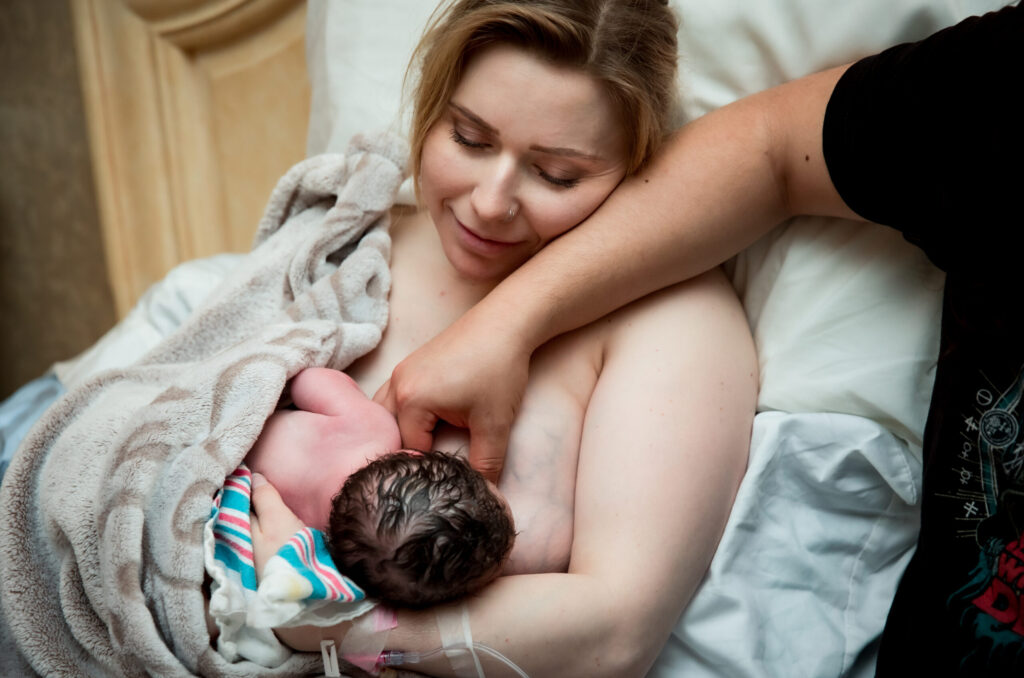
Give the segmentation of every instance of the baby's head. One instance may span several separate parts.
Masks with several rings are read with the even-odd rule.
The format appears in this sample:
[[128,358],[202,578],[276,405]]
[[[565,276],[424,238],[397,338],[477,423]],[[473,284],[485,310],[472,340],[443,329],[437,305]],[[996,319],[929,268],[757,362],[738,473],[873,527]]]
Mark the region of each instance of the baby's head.
[[510,509],[492,486],[460,456],[439,452],[424,453],[401,451],[384,455],[352,474],[334,499],[329,523],[329,549],[337,567],[373,596],[395,606],[422,607],[457,598],[477,590],[497,576],[512,547],[515,536]]

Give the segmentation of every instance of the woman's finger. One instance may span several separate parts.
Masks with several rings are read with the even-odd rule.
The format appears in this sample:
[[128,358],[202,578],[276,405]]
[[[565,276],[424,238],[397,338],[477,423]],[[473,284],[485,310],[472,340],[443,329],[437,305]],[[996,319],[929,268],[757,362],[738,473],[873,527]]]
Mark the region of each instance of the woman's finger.
[[277,491],[260,473],[253,473],[251,499],[251,510],[260,523],[260,529],[267,531],[286,530],[297,524],[298,526],[292,532],[304,526],[296,515],[287,507]]
[[258,574],[262,574],[264,564],[298,531],[305,526],[284,503],[276,489],[260,474],[254,472],[252,482],[250,526],[253,548],[254,565]]
[[397,418],[403,446],[407,448],[424,451],[432,450],[433,445],[433,432],[438,422],[439,418],[435,413],[427,409],[412,407],[407,407],[399,412]]
[[376,392],[373,397],[373,401],[389,410],[394,416],[397,412],[395,400],[391,387],[391,379],[389,378]]

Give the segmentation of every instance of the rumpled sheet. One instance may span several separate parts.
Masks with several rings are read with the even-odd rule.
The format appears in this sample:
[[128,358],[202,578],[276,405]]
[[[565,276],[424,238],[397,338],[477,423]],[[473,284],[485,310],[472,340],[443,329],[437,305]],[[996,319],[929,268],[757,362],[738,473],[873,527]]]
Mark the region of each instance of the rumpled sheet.
[[248,663],[229,664],[211,648],[204,616],[202,527],[209,516],[212,496],[254,443],[290,376],[311,365],[343,368],[376,346],[387,320],[387,295],[390,288],[388,211],[405,173],[407,146],[396,138],[357,139],[346,155],[319,156],[300,163],[282,178],[270,199],[252,250],[184,323],[138,362],[84,379],[41,416],[16,453],[0,490],[0,591],[6,634],[16,639],[19,652],[41,675],[138,676],[222,676],[291,675],[314,670],[319,657],[298,653],[273,672]]
[[844,414],[761,412],[755,418],[748,468],[714,559],[702,585],[675,628],[648,678],[829,678],[874,676],[877,643],[899,580],[913,552],[919,528],[921,464],[905,443],[873,420]]

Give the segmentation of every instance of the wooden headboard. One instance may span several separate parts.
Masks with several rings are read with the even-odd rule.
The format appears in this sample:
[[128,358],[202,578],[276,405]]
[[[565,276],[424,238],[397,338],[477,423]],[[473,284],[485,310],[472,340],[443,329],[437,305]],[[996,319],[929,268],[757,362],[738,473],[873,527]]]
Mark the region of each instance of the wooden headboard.
[[310,99],[304,52],[305,4],[302,0],[70,0],[74,19],[94,175],[108,269],[118,316],[123,316],[150,285],[181,261],[227,251],[248,251],[268,195],[278,178],[294,163],[304,158]]

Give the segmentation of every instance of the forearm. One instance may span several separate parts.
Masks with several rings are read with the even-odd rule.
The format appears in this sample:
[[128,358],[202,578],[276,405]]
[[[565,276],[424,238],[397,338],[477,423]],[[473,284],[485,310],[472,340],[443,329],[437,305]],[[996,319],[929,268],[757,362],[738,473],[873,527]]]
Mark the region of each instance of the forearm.
[[821,123],[829,96],[842,69],[834,69],[748,97],[709,114],[681,128],[645,171],[626,180],[586,222],[547,246],[502,283],[465,317],[465,324],[507,328],[528,351],[552,337],[588,323],[637,298],[710,269],[742,250],[786,217],[806,213],[853,216],[831,188],[821,151]]
[[[464,601],[473,642],[500,653],[530,676],[558,675],[567,678],[574,676],[621,678],[630,675],[641,675],[644,669],[635,663],[639,649],[627,629],[641,627],[650,617],[650,609],[641,609],[626,592],[610,590],[607,582],[598,577],[579,574],[540,574],[499,578],[480,594]],[[387,637],[387,649],[409,655],[427,654],[444,646],[438,620],[449,620],[461,626],[463,602],[422,611],[399,610],[398,625]],[[281,640],[294,649],[319,652],[321,639],[333,639],[340,648],[351,625],[344,622],[331,628],[301,627],[275,630]],[[455,676],[451,662],[442,652],[403,667],[430,676]],[[477,654],[489,678],[517,675],[485,649],[477,649]],[[643,655],[650,656],[657,651],[661,641],[645,633],[639,642],[652,645]]]
[[[650,661],[637,661],[637,657],[654,657],[663,640],[654,634],[629,631],[643,628],[650,619],[650,609],[638,609],[636,602],[626,591],[616,592],[602,577],[571,573],[512,576],[499,579],[480,595],[464,602],[474,643],[484,646],[475,651],[489,678],[515,676],[515,672],[488,651],[495,650],[529,676],[598,677],[620,678],[643,675]],[[428,651],[442,646],[436,611],[400,612],[398,625],[389,639],[388,648],[401,651]],[[405,668],[434,676],[455,676],[450,660],[440,653],[425,661]],[[461,602],[441,610],[441,614],[458,624],[462,618]]]

